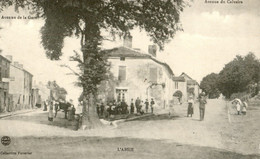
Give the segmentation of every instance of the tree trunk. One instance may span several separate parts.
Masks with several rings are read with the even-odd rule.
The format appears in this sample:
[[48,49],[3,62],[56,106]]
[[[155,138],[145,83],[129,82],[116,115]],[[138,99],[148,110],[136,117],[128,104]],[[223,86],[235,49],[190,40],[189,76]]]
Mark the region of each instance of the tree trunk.
[[100,120],[99,119],[96,108],[96,99],[95,95],[97,92],[96,93],[96,88],[98,84],[97,79],[98,74],[100,74],[96,72],[99,71],[94,65],[101,62],[100,61],[96,59],[99,58],[99,47],[101,39],[100,30],[99,26],[98,26],[96,21],[95,23],[95,18],[91,17],[94,19],[86,19],[85,22],[85,26],[84,33],[82,33],[82,37],[84,38],[83,43],[81,44],[83,56],[84,63],[83,76],[84,77],[82,81],[83,85],[83,110],[82,129],[92,129],[97,128],[102,126],[102,124]]
[[89,97],[84,96],[83,101],[83,111],[82,128],[83,130],[88,129],[93,129],[102,127],[102,124],[99,119],[96,109],[96,107],[94,95],[91,94],[87,96]]

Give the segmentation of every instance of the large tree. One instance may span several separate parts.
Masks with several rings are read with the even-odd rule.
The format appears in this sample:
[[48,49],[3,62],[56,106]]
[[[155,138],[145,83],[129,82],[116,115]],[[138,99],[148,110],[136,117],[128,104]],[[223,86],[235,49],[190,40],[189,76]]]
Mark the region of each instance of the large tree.
[[208,94],[209,98],[215,98],[219,97],[220,93],[220,91],[219,91],[217,86],[218,74],[212,73],[203,78],[200,84],[201,89]]
[[219,74],[218,83],[218,87],[222,94],[229,98],[233,93],[243,92],[248,91],[248,88],[251,88],[252,85],[256,85],[260,80],[260,63],[259,61],[253,53],[250,53],[243,57],[241,56],[235,56],[237,57],[227,64],[225,66],[221,72]]
[[131,29],[135,28],[139,28],[146,31],[151,38],[153,42],[163,49],[164,43],[174,36],[177,30],[182,30],[180,23],[180,13],[185,5],[184,0],[7,0],[2,2],[1,6],[15,5],[17,10],[18,7],[27,8],[36,13],[45,20],[45,23],[41,30],[42,44],[46,52],[47,57],[52,60],[59,60],[62,53],[64,38],[74,36],[80,37],[81,50],[81,54],[77,53],[71,57],[71,60],[77,61],[81,71],[81,73],[76,73],[79,77],[80,84],[83,88],[84,103],[83,110],[83,126],[87,125],[90,129],[100,125],[95,109],[95,98],[98,86],[103,79],[104,81],[107,70],[107,64],[103,54],[100,48],[100,44],[104,38],[101,34],[101,29],[111,33],[112,36],[118,35],[123,36],[129,35]]

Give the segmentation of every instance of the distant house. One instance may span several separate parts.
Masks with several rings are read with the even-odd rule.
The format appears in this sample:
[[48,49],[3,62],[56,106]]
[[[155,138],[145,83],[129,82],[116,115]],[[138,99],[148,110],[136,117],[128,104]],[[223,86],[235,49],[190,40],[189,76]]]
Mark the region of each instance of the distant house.
[[36,82],[34,82],[33,87],[33,89],[37,89],[39,90],[38,93],[40,95],[41,101],[45,101],[50,99],[50,90],[47,85],[48,84],[45,84],[41,82],[40,82],[36,84]]
[[180,77],[184,77],[186,82],[187,82],[187,96],[194,95],[196,99],[199,95],[200,88],[198,82],[189,76],[185,73],[182,73],[180,76]]
[[49,81],[47,85],[47,88],[50,89],[50,99],[53,100],[59,101],[62,100],[62,101],[66,101],[66,99],[67,91],[63,88],[59,86],[56,82],[56,81],[49,82],[51,81]]
[[182,102],[188,101],[187,100],[189,96],[194,96],[195,99],[198,98],[199,92],[200,90],[198,82],[190,77],[190,76],[185,73],[183,73],[179,76],[173,77],[174,85],[174,90],[175,94],[182,94],[181,101],[182,99]]
[[[172,99],[173,89],[174,84],[172,78],[174,75],[172,70],[169,65],[161,61],[156,58],[156,45],[150,45],[148,49],[148,53],[142,52],[138,49],[132,49],[132,37],[128,37],[124,39],[124,46],[118,47],[105,51],[108,56],[108,60],[111,65],[110,71],[112,72],[113,76],[114,83],[108,91],[106,91],[106,100],[112,100],[114,99],[119,102],[122,101],[126,101],[129,105],[132,98],[134,100],[138,97],[144,101],[148,99],[154,98],[157,104],[163,107],[167,107],[170,103]],[[100,97],[100,98],[104,99],[104,97]]]

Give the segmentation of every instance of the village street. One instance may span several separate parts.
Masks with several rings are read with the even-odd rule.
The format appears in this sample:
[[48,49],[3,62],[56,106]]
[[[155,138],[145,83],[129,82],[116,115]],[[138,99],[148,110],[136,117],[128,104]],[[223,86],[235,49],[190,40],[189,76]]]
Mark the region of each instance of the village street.
[[[48,158],[72,158],[81,158],[85,156],[89,158],[186,158],[260,158],[259,140],[260,136],[259,124],[254,121],[255,117],[259,116],[260,112],[259,107],[255,107],[248,110],[247,116],[237,116],[233,114],[231,105],[220,99],[209,100],[206,108],[205,121],[199,121],[198,104],[195,104],[194,116],[187,118],[186,115],[187,104],[177,105],[170,109],[164,110],[156,110],[156,115],[127,122],[119,122],[113,126],[108,126],[102,129],[86,131],[75,131],[56,125],[51,125],[47,120],[47,113],[40,110],[31,113],[5,118],[0,120],[0,136],[10,136],[13,142],[8,146],[0,145],[1,151],[20,151],[33,152],[29,155],[19,156],[19,158],[46,158],[45,152],[48,152]],[[121,152],[117,148],[133,148],[134,151]],[[60,113],[57,118],[63,118],[65,114]],[[6,157],[14,158],[17,156],[8,155],[3,156]],[[250,129],[243,129],[246,124]],[[246,120],[243,122],[239,121]]]

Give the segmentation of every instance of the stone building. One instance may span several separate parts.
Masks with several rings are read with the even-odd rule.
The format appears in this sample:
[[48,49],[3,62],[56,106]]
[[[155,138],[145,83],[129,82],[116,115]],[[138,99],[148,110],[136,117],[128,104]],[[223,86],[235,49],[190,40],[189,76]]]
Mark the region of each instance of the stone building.
[[7,56],[9,57],[11,62],[10,67],[10,73],[9,92],[10,96],[11,94],[12,100],[12,106],[13,110],[17,110],[33,108],[32,99],[32,81],[33,75],[29,72],[23,68],[23,65],[16,61],[13,62],[12,60],[12,56]]
[[190,77],[190,76],[185,73],[183,73],[179,76],[173,77],[174,85],[174,94],[182,94],[181,101],[182,102],[188,101],[187,100],[190,95],[191,96],[193,96],[195,100],[196,99],[198,98],[200,92],[200,88],[198,82]]
[[11,111],[11,106],[10,108],[11,102],[11,98],[9,94],[9,90],[10,72],[10,63],[11,63],[10,59],[9,59],[5,57],[0,54],[0,112]]
[[200,88],[198,82],[185,73],[183,73],[179,76],[181,77],[185,77],[184,78],[187,83],[187,97],[191,95],[194,95],[195,98],[198,98],[200,92]]
[[107,85],[111,88],[104,91],[106,98],[100,96],[99,98],[110,100],[114,99],[118,101],[126,101],[129,105],[132,98],[134,100],[138,97],[142,100],[149,99],[154,98],[157,104],[163,107],[167,107],[171,103],[173,92],[173,82],[172,78],[174,75],[172,70],[166,63],[162,62],[156,58],[156,46],[152,45],[148,46],[148,53],[142,52],[140,50],[132,48],[132,37],[124,38],[124,44],[122,47],[118,47],[105,51],[108,56],[108,61],[110,62],[111,66],[110,70],[113,76],[113,80],[107,81]]
[[23,102],[24,106],[26,109],[31,108],[35,107],[32,104],[32,81],[33,75],[29,72],[25,70],[24,71],[24,89]]

